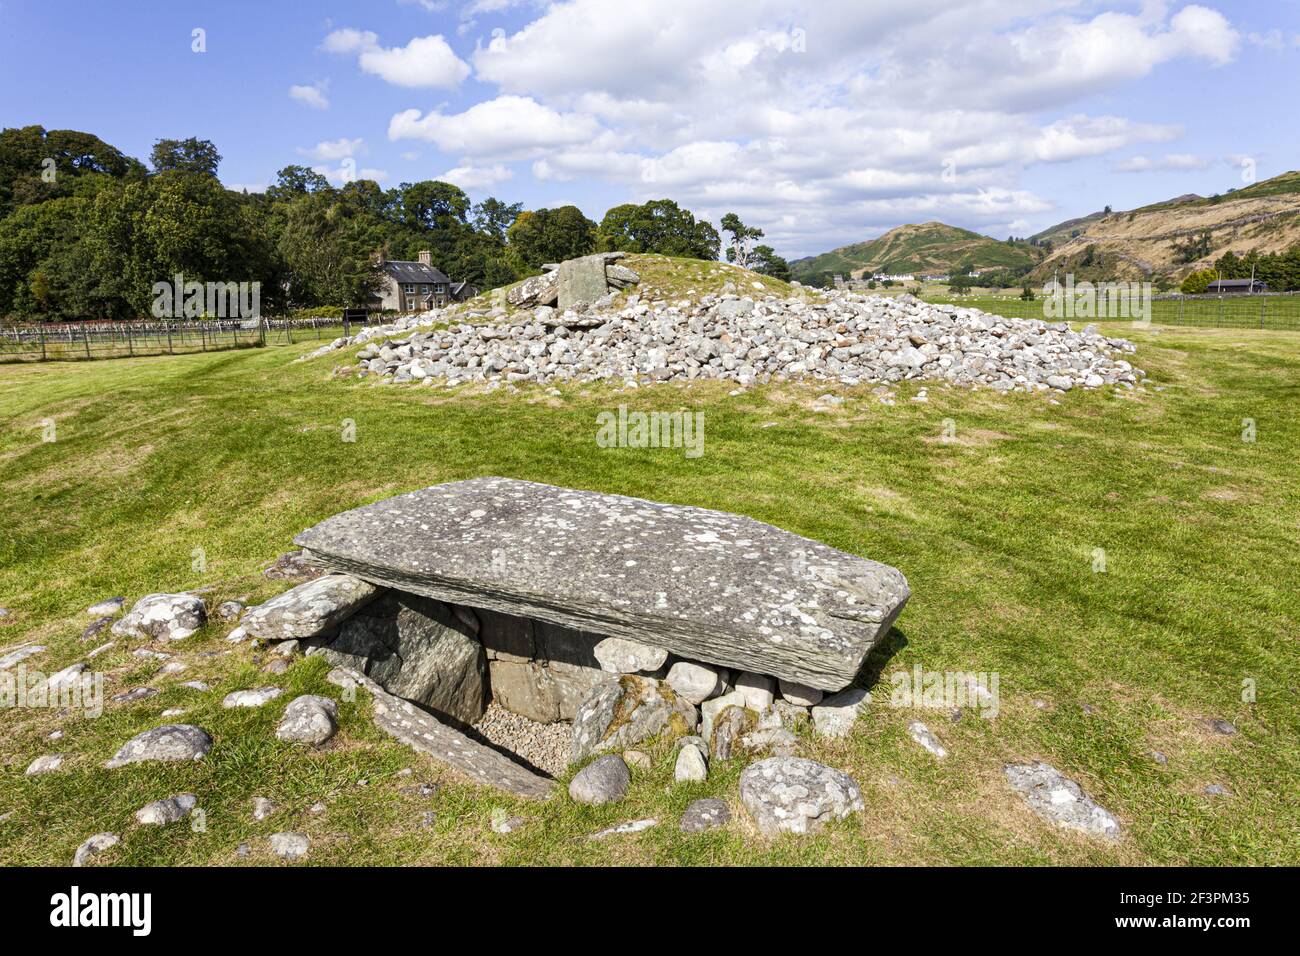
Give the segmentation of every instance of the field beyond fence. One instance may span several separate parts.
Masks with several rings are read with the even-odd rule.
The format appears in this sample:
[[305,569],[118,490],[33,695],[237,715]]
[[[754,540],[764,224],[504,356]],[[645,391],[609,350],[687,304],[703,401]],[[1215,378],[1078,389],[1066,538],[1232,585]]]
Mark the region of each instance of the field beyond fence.
[[265,319],[255,323],[225,320],[159,322],[152,321],[46,324],[32,324],[0,327],[0,362],[78,360],[185,353],[290,344],[311,339],[327,341],[346,333],[342,318],[315,317],[296,319]]
[[[1153,324],[1205,328],[1234,328],[1285,331],[1300,331],[1300,295],[1246,295],[1215,297],[1188,297],[1152,299],[1150,320]],[[1086,314],[1056,315],[1048,311],[1048,300],[1040,294],[1033,300],[999,296],[926,294],[925,301],[972,307],[1009,318],[1080,322],[1128,322],[1134,320],[1128,315],[1110,316],[1103,297],[1094,317]]]

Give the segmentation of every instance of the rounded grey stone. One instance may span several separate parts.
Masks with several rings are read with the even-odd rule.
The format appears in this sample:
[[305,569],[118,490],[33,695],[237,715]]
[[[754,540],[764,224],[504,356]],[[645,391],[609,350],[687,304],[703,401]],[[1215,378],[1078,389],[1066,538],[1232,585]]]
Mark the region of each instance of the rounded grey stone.
[[630,771],[620,755],[610,754],[597,759],[577,773],[569,785],[569,795],[575,802],[597,805],[618,801],[625,795],[630,784]]
[[178,822],[188,816],[197,804],[197,797],[193,794],[185,793],[149,803],[135,813],[135,818],[141,825],[163,825]]
[[730,809],[725,801],[717,798],[703,798],[690,802],[683,814],[679,826],[683,833],[696,833],[723,826],[731,819]]
[[320,745],[331,739],[337,731],[337,704],[332,698],[316,695],[303,695],[293,700],[286,708],[282,719],[277,728],[276,735],[280,740]]
[[149,761],[173,762],[202,759],[212,748],[212,739],[205,731],[193,725],[168,724],[138,734],[126,743],[104,766],[111,769],[134,763]]

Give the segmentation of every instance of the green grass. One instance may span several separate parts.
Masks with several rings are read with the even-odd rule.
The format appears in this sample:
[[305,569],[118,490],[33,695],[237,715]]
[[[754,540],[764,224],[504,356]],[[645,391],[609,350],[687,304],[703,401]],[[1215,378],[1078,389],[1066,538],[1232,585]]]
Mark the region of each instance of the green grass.
[[[316,345],[0,369],[0,603],[14,613],[0,624],[0,648],[33,639],[49,649],[27,663],[48,673],[85,658],[83,608],[107,595],[207,587],[210,602],[247,594],[255,602],[283,589],[259,574],[298,531],[336,512],[421,486],[480,475],[502,475],[736,511],[902,568],[915,594],[873,668],[884,671],[876,701],[846,741],[803,740],[802,752],[852,773],[863,786],[868,811],[812,838],[763,841],[745,821],[736,794],[742,760],[714,766],[706,785],[673,787],[670,751],[661,743],[621,805],[530,804],[470,786],[372,728],[365,699],[342,705],[340,736],[317,753],[282,745],[271,733],[285,703],[300,691],[339,695],[313,658],[276,677],[262,673],[256,651],[226,644],[218,624],[171,648],[190,670],[168,679],[124,642],[95,660],[112,694],[149,683],[164,693],[91,719],[44,710],[0,710],[0,852],[5,864],[65,864],[83,838],[105,829],[124,834],[103,862],[125,864],[272,863],[264,835],[295,828],[312,836],[311,863],[1297,864],[1300,594],[1296,587],[1300,337],[1158,328],[1131,333],[1154,386],[1145,392],[1074,392],[1060,399],[929,388],[930,401],[881,406],[861,387],[831,414],[809,410],[822,387],[768,386],[731,396],[726,385],[482,392],[381,386],[331,376],[332,362],[289,363]],[[1126,825],[1123,843],[1107,847],[1042,824],[1004,785],[1003,764],[1043,758],[1077,780]],[[999,672],[1002,712],[991,720],[885,707],[892,672],[913,668]],[[623,401],[634,408],[705,411],[705,454],[597,447],[595,414]],[[180,706],[216,740],[208,759],[188,766],[100,768],[118,745]],[[194,791],[206,812],[206,829],[135,827],[131,814],[149,800]],[[675,819],[692,797],[724,797],[736,816],[726,829],[692,838],[678,833]],[[289,692],[259,711],[222,711],[226,691],[271,683]],[[645,835],[592,843],[588,833],[644,815],[663,821]],[[907,739],[906,723],[923,718],[951,751],[940,763]],[[34,756],[68,752],[66,769],[37,779],[21,775]],[[527,818],[522,831],[498,836],[489,827],[497,806]],[[270,796],[283,810],[262,824],[251,821],[251,796]],[[1207,717],[1230,719],[1241,731],[1229,738],[1205,730]],[[400,792],[421,779],[441,784],[432,799]],[[214,685],[206,695],[176,686],[196,677]],[[344,419],[356,422],[356,443],[339,440]],[[1258,441],[1241,441],[1244,418],[1256,422]],[[1106,573],[1092,572],[1095,548],[1106,550]],[[956,441],[940,441],[945,418],[956,422]],[[57,440],[42,443],[42,422],[54,420]],[[1202,794],[1211,782],[1230,788],[1228,798]],[[1257,700],[1242,702],[1245,679],[1256,682]],[[418,825],[424,809],[438,814],[432,829]],[[243,840],[254,849],[245,862],[234,855]]]
[[[1152,300],[1152,323],[1197,328],[1224,328],[1261,329],[1269,331],[1300,331],[1300,295],[1280,296],[1239,296]],[[1030,284],[1037,297],[1033,300],[1020,300],[1018,290],[1006,290],[1000,293],[984,292],[967,295],[953,295],[940,287],[922,293],[926,301],[951,303],[1009,317],[1055,321],[1060,319],[1047,314],[1043,295],[1036,284]],[[1093,322],[1131,325],[1132,318],[1101,315],[1094,318],[1078,318],[1077,325]],[[1127,333],[1114,331],[1119,336]],[[1105,308],[1104,301],[1098,310]]]

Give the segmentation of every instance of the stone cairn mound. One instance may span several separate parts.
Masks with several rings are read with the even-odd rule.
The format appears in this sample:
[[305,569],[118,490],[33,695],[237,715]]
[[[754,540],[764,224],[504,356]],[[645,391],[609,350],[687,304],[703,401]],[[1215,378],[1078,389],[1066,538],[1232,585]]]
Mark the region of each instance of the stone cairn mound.
[[323,347],[314,355],[361,343],[355,374],[388,382],[422,382],[426,384],[594,382],[608,380],[628,385],[668,381],[727,380],[741,385],[798,380],[854,385],[918,380],[1011,391],[1067,391],[1073,388],[1136,387],[1145,375],[1122,356],[1137,350],[1131,341],[1102,335],[1095,325],[1073,332],[1067,323],[1005,318],[973,308],[925,303],[908,294],[890,297],[836,290],[784,298],[750,289],[750,295],[732,291],[676,301],[646,300],[634,292],[620,300],[613,294],[636,274],[611,260],[612,254],[569,261],[513,288],[505,296],[516,312],[499,307],[477,317],[487,322],[458,322],[445,329],[418,328],[454,319],[453,312],[432,313],[395,326],[374,328]]
[[738,515],[501,478],[484,478],[435,486],[336,515],[297,536],[302,558],[330,571],[245,612],[239,627],[253,640],[292,643],[333,663],[332,682],[365,688],[374,695],[376,724],[397,738],[483,783],[536,799],[554,791],[550,778],[482,742],[470,728],[482,721],[490,705],[542,725],[571,721],[569,759],[644,757],[628,747],[666,735],[677,740],[677,780],[704,780],[709,760],[765,751],[790,756],[796,723],[827,725],[817,712],[855,716],[865,694],[848,686],[909,599],[907,581],[896,570]]

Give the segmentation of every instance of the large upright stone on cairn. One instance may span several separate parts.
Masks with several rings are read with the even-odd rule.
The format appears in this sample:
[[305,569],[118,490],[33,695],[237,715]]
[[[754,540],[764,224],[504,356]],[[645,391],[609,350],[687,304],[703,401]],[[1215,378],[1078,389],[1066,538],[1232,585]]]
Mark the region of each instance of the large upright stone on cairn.
[[534,618],[593,634],[623,637],[666,649],[688,659],[718,664],[834,692],[851,683],[869,651],[886,635],[911,592],[899,571],[739,515],[502,478],[481,478],[423,489],[337,515],[300,534],[295,540],[314,560],[371,582],[449,602]]
[[607,293],[605,257],[599,254],[568,260],[560,263],[558,271],[558,308],[562,311],[569,309],[581,310],[591,306]]

